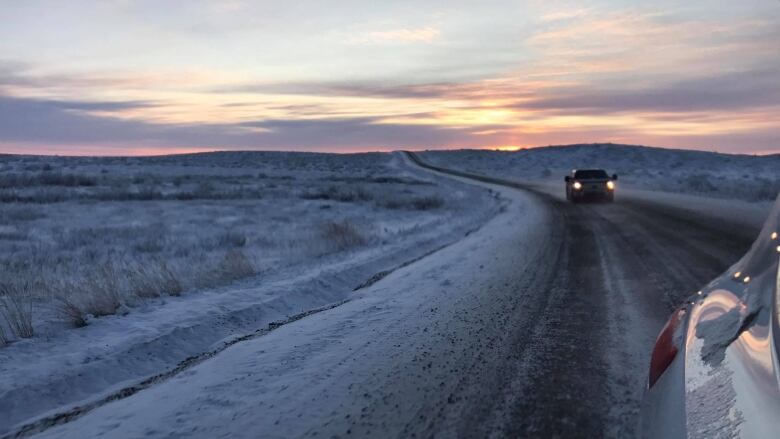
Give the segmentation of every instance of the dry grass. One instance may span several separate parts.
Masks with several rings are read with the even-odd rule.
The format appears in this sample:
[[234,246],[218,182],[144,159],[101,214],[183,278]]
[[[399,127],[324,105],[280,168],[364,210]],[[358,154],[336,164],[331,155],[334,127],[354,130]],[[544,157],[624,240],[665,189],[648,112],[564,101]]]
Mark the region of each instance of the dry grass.
[[132,294],[141,298],[155,298],[164,295],[178,296],[182,293],[183,287],[176,274],[172,271],[164,260],[157,259],[145,264],[137,263],[127,269],[126,272],[127,279],[131,289]]
[[332,243],[338,250],[344,250],[366,244],[367,240],[354,224],[346,220],[339,222],[331,221],[326,222],[321,225],[321,237],[328,242]]
[[429,198],[443,193],[435,183],[387,174],[388,158],[376,155],[342,156],[307,154],[218,153],[214,154],[151,158],[73,158],[0,156],[0,279],[45,279],[28,284],[26,295],[2,295],[0,305],[0,345],[30,335],[33,322],[38,333],[61,327],[63,320],[75,326],[87,326],[92,318],[126,312],[155,299],[223,285],[257,274],[260,267],[271,271],[372,243],[381,235],[395,234],[375,228],[375,217],[395,231],[419,210],[435,209],[439,203]]
[[416,198],[412,200],[412,206],[417,210],[421,211],[432,210],[441,208],[445,204],[443,198],[436,196],[426,196],[422,197]]
[[86,315],[79,306],[66,296],[56,296],[54,301],[56,308],[61,316],[75,327],[82,327],[87,325]]
[[76,327],[87,325],[90,318],[116,314],[123,302],[122,294],[120,287],[119,272],[113,263],[107,262],[100,265],[85,277],[77,279],[61,280],[50,287],[56,299],[60,314],[68,319]]
[[33,313],[33,293],[34,285],[32,281],[16,281],[18,282],[0,284],[0,311],[12,332],[18,338],[31,338],[34,334],[32,319]]
[[217,269],[218,278],[223,281],[232,281],[255,275],[256,271],[251,262],[244,252],[235,249],[227,252]]
[[339,186],[333,185],[323,189],[303,192],[300,196],[303,199],[318,200],[330,200],[342,202],[352,202],[369,201],[373,199],[373,195],[362,188],[358,186]]
[[116,269],[110,264],[103,264],[98,270],[87,277],[83,288],[90,293],[84,295],[85,299],[81,304],[83,312],[89,315],[96,317],[111,315],[115,314],[122,304],[122,298],[119,286]]
[[243,233],[233,230],[229,230],[217,236],[217,245],[224,247],[244,247],[247,243],[247,236]]
[[445,206],[445,201],[441,196],[434,195],[420,197],[410,196],[405,197],[391,196],[378,197],[376,201],[377,205],[383,208],[394,210],[402,209],[406,210],[425,211],[439,209]]
[[[319,190],[308,190],[300,194],[300,198],[310,200],[323,200],[350,203],[362,203],[373,202],[378,207],[395,210],[399,209],[423,211],[441,208],[446,204],[441,196],[435,195],[415,196],[413,192],[408,189],[392,191],[387,190],[386,184],[397,183],[395,179],[387,178],[388,183],[378,184],[365,184],[361,186],[352,182],[338,186],[333,185]],[[375,183],[378,178],[370,181]]]
[[0,175],[0,188],[24,187],[39,186],[53,186],[74,187],[95,186],[98,180],[90,176],[75,174],[64,174],[59,172],[45,171],[38,173],[9,173]]

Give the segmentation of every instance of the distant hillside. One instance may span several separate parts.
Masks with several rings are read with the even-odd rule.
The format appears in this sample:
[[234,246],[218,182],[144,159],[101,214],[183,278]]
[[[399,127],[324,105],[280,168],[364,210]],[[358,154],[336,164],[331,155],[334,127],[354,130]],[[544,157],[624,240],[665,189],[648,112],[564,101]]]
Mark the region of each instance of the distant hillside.
[[145,169],[157,168],[172,166],[179,170],[183,168],[208,168],[217,169],[221,171],[248,168],[255,170],[282,168],[290,170],[318,172],[327,171],[336,171],[349,168],[367,170],[390,161],[390,154],[372,153],[338,154],[298,152],[262,151],[225,151],[213,152],[151,156],[113,156],[101,157],[79,156],[50,156],[28,155],[0,154],[0,172],[23,171],[35,171],[45,164],[53,168],[73,168],[119,166],[123,172],[135,170],[141,172]]
[[448,151],[425,151],[421,156],[433,163],[486,174],[500,176],[517,180],[536,181],[562,180],[563,176],[574,168],[605,168],[610,174],[618,173],[621,186],[675,192],[690,193],[723,198],[739,198],[753,201],[770,200],[775,198],[780,190],[780,154],[761,156],[739,155],[630,145],[608,144],[577,144],[533,148],[516,151],[466,150]]

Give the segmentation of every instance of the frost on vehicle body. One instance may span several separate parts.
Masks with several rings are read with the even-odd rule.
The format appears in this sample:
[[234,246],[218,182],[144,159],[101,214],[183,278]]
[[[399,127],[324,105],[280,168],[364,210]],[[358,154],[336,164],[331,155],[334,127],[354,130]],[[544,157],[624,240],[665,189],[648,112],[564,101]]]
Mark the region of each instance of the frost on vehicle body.
[[[778,363],[780,306],[777,295],[779,282],[778,261],[780,257],[780,197],[773,210],[749,252],[725,273],[693,295],[683,309],[685,314],[684,334],[679,343],[679,353],[664,371],[651,370],[650,376],[661,374],[656,383],[649,381],[642,412],[642,437],[735,438],[759,438],[776,437],[780,427],[780,367]],[[656,349],[663,339],[659,336]]]

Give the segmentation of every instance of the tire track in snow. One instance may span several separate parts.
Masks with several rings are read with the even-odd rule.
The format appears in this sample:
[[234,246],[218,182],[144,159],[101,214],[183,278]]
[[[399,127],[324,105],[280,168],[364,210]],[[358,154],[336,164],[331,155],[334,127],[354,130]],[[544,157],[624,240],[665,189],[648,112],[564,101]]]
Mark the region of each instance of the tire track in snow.
[[637,419],[652,343],[671,310],[693,291],[724,270],[750,246],[753,231],[740,228],[734,234],[731,225],[689,212],[642,201],[620,200],[614,205],[570,205],[534,186],[428,165],[410,152],[409,157],[420,166],[439,172],[528,191],[536,194],[559,215],[565,218],[567,246],[562,257],[564,268],[554,286],[538,285],[548,293],[543,318],[526,337],[533,339],[530,346],[522,345],[523,358],[513,379],[506,384],[501,403],[491,404],[493,412],[483,424],[460,432],[461,436],[568,437],[633,437],[636,433]]

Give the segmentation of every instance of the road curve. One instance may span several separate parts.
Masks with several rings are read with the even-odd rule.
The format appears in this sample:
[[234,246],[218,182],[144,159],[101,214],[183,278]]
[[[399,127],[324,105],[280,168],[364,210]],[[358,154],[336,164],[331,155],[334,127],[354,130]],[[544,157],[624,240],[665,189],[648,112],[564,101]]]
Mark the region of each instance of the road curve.
[[487,409],[504,418],[497,421],[499,435],[527,437],[633,437],[636,432],[640,400],[644,387],[649,356],[655,337],[673,309],[704,284],[718,275],[747,251],[758,231],[735,225],[723,220],[641,200],[622,198],[615,204],[574,204],[566,202],[562,195],[549,194],[545,188],[428,165],[412,153],[408,157],[418,165],[435,171],[531,192],[561,220],[555,224],[555,234],[563,236],[559,274],[548,288],[553,294],[531,338],[533,348],[525,350],[522,363],[509,386],[503,386],[507,407]]
[[750,245],[750,237],[723,233],[730,226],[714,219],[628,199],[614,204],[570,205],[551,195],[513,183],[438,169],[432,169],[492,187],[505,201],[505,210],[477,232],[421,261],[397,271],[363,291],[350,302],[284,326],[262,337],[239,343],[182,374],[127,398],[105,405],[76,420],[41,432],[40,437],[182,437],[507,437],[630,437],[634,431],[652,340],[674,305],[741,256]]

